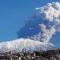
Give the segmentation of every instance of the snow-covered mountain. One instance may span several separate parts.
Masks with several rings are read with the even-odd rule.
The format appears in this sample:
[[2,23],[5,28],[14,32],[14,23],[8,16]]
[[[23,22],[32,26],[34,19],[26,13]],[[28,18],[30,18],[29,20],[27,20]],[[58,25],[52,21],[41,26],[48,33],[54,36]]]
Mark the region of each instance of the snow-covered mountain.
[[[36,51],[40,51],[40,50],[44,51],[45,50],[51,49],[51,46],[53,46],[51,43],[47,44],[42,42],[36,41],[34,41],[30,39],[26,39],[20,38],[21,39],[12,40],[14,41],[1,42],[0,45],[0,52],[9,52],[10,51],[14,53],[23,52],[23,49],[26,49],[26,51],[30,51],[31,52]],[[48,48],[49,49],[47,49],[47,48]]]

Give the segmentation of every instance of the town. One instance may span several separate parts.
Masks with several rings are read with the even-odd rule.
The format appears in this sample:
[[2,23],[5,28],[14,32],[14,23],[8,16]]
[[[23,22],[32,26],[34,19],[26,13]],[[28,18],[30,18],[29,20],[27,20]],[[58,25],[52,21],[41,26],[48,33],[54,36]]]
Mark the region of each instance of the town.
[[0,60],[60,60],[60,49],[57,49],[55,50],[42,51],[36,51],[32,53],[24,51],[19,53],[12,54],[11,52],[1,53],[0,54]]

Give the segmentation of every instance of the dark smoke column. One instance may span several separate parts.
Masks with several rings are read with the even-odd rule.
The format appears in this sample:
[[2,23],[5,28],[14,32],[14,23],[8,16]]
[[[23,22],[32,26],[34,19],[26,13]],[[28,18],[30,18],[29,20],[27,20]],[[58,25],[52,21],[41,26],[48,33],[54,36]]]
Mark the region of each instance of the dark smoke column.
[[30,38],[35,35],[36,35],[40,32],[40,28],[39,25],[42,21],[41,22],[42,18],[40,18],[40,16],[35,15],[33,16],[32,16],[30,20],[28,20],[22,28],[17,32],[18,38]]

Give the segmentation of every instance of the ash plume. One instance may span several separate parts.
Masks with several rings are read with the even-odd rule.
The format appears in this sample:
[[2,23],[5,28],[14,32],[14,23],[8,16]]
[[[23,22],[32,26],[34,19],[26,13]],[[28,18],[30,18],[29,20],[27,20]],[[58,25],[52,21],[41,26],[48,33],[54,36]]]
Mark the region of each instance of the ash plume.
[[47,5],[37,8],[35,8],[37,12],[36,13],[36,14],[31,17],[30,20],[28,20],[26,24],[19,30],[17,34],[18,34],[18,38],[22,38],[20,37],[25,38],[29,38],[33,40],[37,40],[38,41],[47,43],[50,42],[51,38],[55,35],[53,34],[57,34],[55,33],[60,31],[60,3],[58,2],[51,2],[53,3],[48,3]]
[[41,7],[38,9],[36,9],[40,12],[39,13],[43,19],[43,20],[48,22],[47,25],[43,23],[41,24],[39,24],[42,32],[42,34],[39,34],[42,36],[41,41],[42,39],[45,43],[45,41],[48,42],[50,41],[52,37],[55,33],[60,31],[60,3],[58,2],[51,2],[53,3],[49,3],[45,6]]

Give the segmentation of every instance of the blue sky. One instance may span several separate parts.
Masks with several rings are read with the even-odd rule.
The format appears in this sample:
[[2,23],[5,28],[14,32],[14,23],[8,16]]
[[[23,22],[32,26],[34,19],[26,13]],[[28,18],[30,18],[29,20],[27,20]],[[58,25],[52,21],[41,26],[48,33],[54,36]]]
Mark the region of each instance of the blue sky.
[[[53,2],[58,1],[59,3],[59,0],[0,0],[0,41],[4,41],[16,39],[17,38],[17,34],[16,34],[19,29],[23,26],[25,22],[27,17],[29,17],[33,15],[35,11],[34,9],[37,7],[43,6],[44,5],[48,3],[49,2]],[[60,47],[59,45],[60,41],[59,42],[60,38],[60,35],[59,37],[60,34],[58,33],[55,35],[56,36],[51,39],[55,41],[51,41],[55,43],[53,44],[57,44],[55,45]]]

